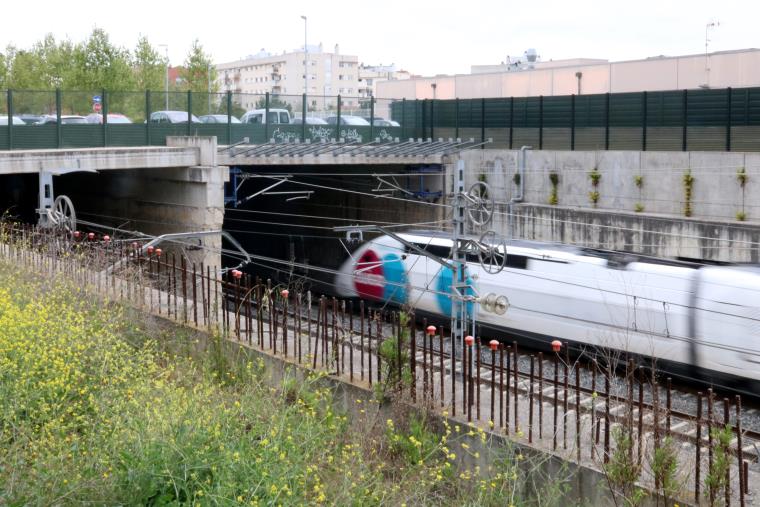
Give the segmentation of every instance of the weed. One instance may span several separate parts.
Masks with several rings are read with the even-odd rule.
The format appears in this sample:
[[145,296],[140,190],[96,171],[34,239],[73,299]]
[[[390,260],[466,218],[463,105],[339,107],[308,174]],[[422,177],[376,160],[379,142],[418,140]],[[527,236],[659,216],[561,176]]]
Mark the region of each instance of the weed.
[[635,485],[641,474],[641,467],[633,457],[633,440],[629,432],[619,426],[614,428],[613,435],[615,446],[608,463],[603,466],[614,494],[620,495],[625,501],[627,505],[633,506],[640,505],[645,497],[645,492]]
[[727,486],[726,479],[726,475],[731,463],[730,445],[734,435],[730,425],[723,427],[712,428],[711,435],[714,443],[712,464],[710,466],[704,481],[705,489],[705,495],[709,497],[713,502],[718,496],[719,492]]
[[682,175],[682,180],[684,191],[684,216],[688,217],[692,217],[692,206],[693,184],[695,179],[691,173],[690,169]]
[[598,191],[594,190],[594,191],[589,192],[589,199],[591,202],[593,207],[596,208],[600,196]]
[[680,486],[677,480],[678,461],[677,459],[678,455],[676,446],[671,437],[666,437],[654,451],[650,465],[656,484],[658,484],[661,492],[666,498],[673,498],[678,493]]
[[737,179],[739,183],[741,188],[744,189],[747,181],[748,180],[748,176],[744,167],[742,167],[737,170]]
[[557,205],[559,201],[558,200],[558,193],[559,175],[555,172],[551,172],[549,175],[550,182],[552,186],[550,195],[549,200],[549,205]]
[[599,182],[601,178],[601,174],[596,167],[589,173],[589,177],[594,188],[598,187]]
[[742,192],[742,209],[736,213],[736,218],[738,221],[742,221],[746,220],[745,203],[745,188],[748,176],[744,167],[741,167],[737,172],[737,178],[739,182]]

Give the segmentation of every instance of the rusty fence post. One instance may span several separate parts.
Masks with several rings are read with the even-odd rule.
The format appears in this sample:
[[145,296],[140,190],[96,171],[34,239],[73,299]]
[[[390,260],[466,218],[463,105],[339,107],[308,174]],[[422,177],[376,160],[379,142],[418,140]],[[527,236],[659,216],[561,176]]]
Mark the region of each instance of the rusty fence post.
[[445,407],[445,387],[444,382],[445,378],[444,357],[444,333],[443,326],[441,326],[439,332],[439,365],[440,385],[441,407]]
[[[173,314],[175,321],[179,321],[178,312],[178,304],[177,300],[179,291],[177,281],[177,274],[176,255],[172,252],[172,267],[171,276],[173,291],[173,296],[174,312]],[[123,284],[121,284],[122,288],[123,291]]]
[[610,446],[610,379],[612,375],[612,367],[608,362],[607,367],[607,371],[605,375],[605,419],[604,442],[604,453],[603,460],[605,464],[609,462]]
[[382,330],[382,316],[378,316],[376,313],[377,338],[376,341],[376,356],[377,383],[380,384],[382,380],[382,375],[381,371],[382,363],[382,358],[380,352],[382,344],[384,340]]
[[307,293],[307,302],[306,300],[307,308],[306,316],[307,326],[306,338],[307,348],[307,356],[311,355],[312,351],[311,346],[312,324],[312,308],[313,304],[311,291],[309,290]]
[[511,346],[506,346],[506,382],[505,405],[505,432],[508,436],[510,432],[510,405],[511,395],[510,391],[511,387],[511,369],[512,357]]
[[184,256],[180,257],[181,263],[180,270],[181,272],[182,280],[183,312],[183,323],[187,324],[188,322],[187,287],[187,270],[186,261]]
[[558,421],[559,387],[559,348],[555,349],[554,359],[553,398],[553,450],[556,451],[558,438]]
[[695,423],[696,427],[695,442],[695,488],[694,493],[696,502],[699,502],[700,494],[701,468],[702,424],[703,396],[703,392],[698,392],[697,396],[696,419]]
[[504,360],[504,348],[503,344],[499,344],[499,426],[502,430],[504,427],[504,367],[505,369]]
[[[713,405],[714,400],[712,387],[707,389],[707,421],[708,443],[708,475],[713,473]],[[715,498],[715,493],[714,488],[710,488],[709,494],[710,496],[710,504],[714,506]]]
[[288,322],[289,300],[289,292],[287,289],[283,289],[280,294],[282,299],[282,314],[283,312],[282,321],[283,319],[282,328],[282,333],[283,337],[282,344],[282,349],[283,357],[287,358],[288,354]]
[[491,350],[491,383],[490,388],[491,392],[490,401],[490,412],[489,427],[492,428],[495,426],[495,402],[496,388],[495,384],[496,376],[496,351],[499,346],[499,342],[495,340],[491,340],[489,343],[489,347]]
[[744,507],[745,503],[745,487],[746,487],[743,468],[743,463],[742,432],[741,419],[742,415],[741,402],[741,395],[735,395],[735,420],[736,418],[735,430],[737,442],[737,464],[739,479],[739,498],[740,506]]
[[580,464],[581,458],[581,418],[580,413],[581,409],[580,388],[580,366],[579,362],[575,362],[575,384],[576,406],[576,445],[577,459]]
[[535,357],[532,353],[530,356],[530,363],[529,386],[529,424],[528,439],[528,443],[532,443],[533,439],[533,421],[534,409],[533,405],[534,399],[534,379],[535,361]]
[[476,382],[474,386],[476,389],[475,399],[476,407],[476,419],[478,422],[481,418],[481,353],[480,338],[475,340],[476,366]]
[[416,332],[414,320],[414,316],[413,313],[410,317],[409,325],[410,341],[410,353],[409,355],[411,379],[410,388],[410,392],[413,402],[416,402],[416,389],[417,391],[416,380]]
[[192,263],[193,277],[192,287],[193,307],[193,319],[195,327],[198,327],[198,322],[197,299],[197,268],[195,263]]
[[637,447],[638,451],[637,458],[637,463],[640,468],[643,460],[643,455],[644,451],[643,446],[643,418],[644,406],[643,402],[644,380],[644,373],[643,366],[639,366],[637,370],[638,374],[638,415],[637,438]]
[[367,356],[368,372],[368,381],[370,388],[373,384],[373,379],[372,356],[372,312],[370,311],[368,315],[368,352]]
[[423,384],[422,394],[423,404],[427,401],[428,388],[428,379],[427,356],[427,341],[428,325],[427,318],[423,318],[422,347],[422,362]]
[[361,380],[364,380],[364,351],[365,321],[365,311],[364,302],[362,299],[360,302],[360,376]]
[[[354,352],[355,350],[353,337],[354,333],[354,314],[353,301],[349,301],[349,339],[350,343],[349,352],[349,370],[350,382],[354,382]],[[400,359],[400,351],[399,353],[399,361]]]
[[[730,506],[731,495],[730,468],[730,460],[726,467],[725,474],[724,495],[726,507]],[[724,398],[723,403],[724,407],[723,428],[730,428],[730,403],[728,398]],[[726,451],[729,456],[731,455],[730,442]]]
[[569,350],[566,342],[564,343],[565,351],[565,359],[563,362],[563,414],[562,418],[563,432],[563,449],[567,449],[567,435],[568,401],[569,377]]
[[514,385],[513,399],[514,403],[513,405],[514,419],[514,430],[515,434],[519,434],[519,414],[518,403],[519,377],[519,359],[517,342],[513,341],[513,347],[514,361],[513,365]]
[[543,380],[543,352],[539,351],[538,354],[538,412],[539,418],[538,427],[539,439],[543,438]]

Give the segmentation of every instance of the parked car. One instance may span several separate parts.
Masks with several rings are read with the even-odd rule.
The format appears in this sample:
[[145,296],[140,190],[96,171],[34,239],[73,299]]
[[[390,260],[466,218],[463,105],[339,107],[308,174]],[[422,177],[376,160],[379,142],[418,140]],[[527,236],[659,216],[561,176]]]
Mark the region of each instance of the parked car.
[[[88,123],[87,119],[83,116],[75,115],[60,115],[61,124],[86,124]],[[55,115],[44,115],[37,125],[52,124],[57,124],[57,119]]]
[[[107,120],[109,124],[131,124],[132,122],[129,118],[122,114],[116,113],[108,113]],[[94,113],[86,116],[87,121],[88,123],[103,124],[103,115],[98,113]]]
[[[340,120],[340,125],[355,126],[368,126],[371,124],[362,117],[349,115],[341,115]],[[333,125],[337,124],[338,120],[338,116],[331,116],[326,119],[327,123]]]
[[285,109],[270,109],[266,121],[265,119],[266,109],[256,109],[246,112],[241,118],[241,123],[256,124],[262,124],[266,123],[273,124],[291,124],[291,119],[289,111]]
[[[324,119],[316,117],[311,116],[307,116],[305,123],[308,125],[327,125],[327,123]],[[302,120],[303,120],[301,116],[294,116],[291,122],[293,124],[302,124]]]
[[380,117],[376,117],[373,119],[370,117],[365,117],[363,118],[369,122],[372,121],[373,126],[382,127],[398,127],[401,125],[397,122],[392,120],[387,120]]
[[[153,124],[176,124],[187,123],[188,117],[188,113],[185,111],[156,111],[152,113],[149,118],[149,122]],[[200,123],[200,120],[195,115],[191,115],[191,123]]]
[[[215,114],[211,115],[204,115],[199,117],[199,119],[202,123],[219,124],[226,124],[228,121],[228,116],[224,114]],[[241,123],[239,119],[234,116],[230,116],[230,123]]]
[[30,124],[33,125],[38,123],[43,119],[43,115],[23,114],[18,117],[26,124]]
[[[26,125],[26,123],[19,117],[14,115],[13,117],[12,115],[12,125]],[[0,126],[6,126],[9,124],[7,115],[3,116],[0,116]]]

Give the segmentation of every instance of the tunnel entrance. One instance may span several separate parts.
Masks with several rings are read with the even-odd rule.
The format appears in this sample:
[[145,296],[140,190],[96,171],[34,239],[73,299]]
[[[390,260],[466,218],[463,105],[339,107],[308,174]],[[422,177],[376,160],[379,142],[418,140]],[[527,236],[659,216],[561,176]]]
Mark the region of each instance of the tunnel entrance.
[[[443,201],[444,173],[441,166],[392,166],[354,167],[321,165],[292,167],[290,172],[283,172],[284,167],[255,167],[255,173],[234,167],[227,187],[224,229],[235,237],[247,251],[255,256],[253,264],[245,268],[249,273],[278,282],[329,292],[334,280],[334,273],[358,245],[343,232],[334,232],[333,227],[374,224],[386,225],[397,231],[412,229],[437,229],[446,217]],[[239,258],[226,256],[223,263],[229,267],[238,264]],[[374,237],[365,233],[364,240]]]

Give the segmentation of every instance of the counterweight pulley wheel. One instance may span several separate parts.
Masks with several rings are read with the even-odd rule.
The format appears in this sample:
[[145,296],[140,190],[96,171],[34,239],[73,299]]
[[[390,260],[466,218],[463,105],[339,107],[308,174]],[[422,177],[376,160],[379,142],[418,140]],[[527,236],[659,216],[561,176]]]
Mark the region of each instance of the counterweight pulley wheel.
[[73,203],[66,195],[60,195],[54,201],[53,206],[48,212],[49,220],[52,225],[58,229],[67,231],[71,233],[76,230],[76,216]]
[[494,198],[489,185],[484,182],[478,182],[473,184],[465,195],[467,213],[470,220],[475,226],[483,226],[488,224],[492,219],[494,208]]
[[496,274],[502,271],[506,264],[507,253],[506,248],[506,242],[493,231],[489,230],[482,235],[478,242],[478,256],[480,264],[485,271],[490,274]]

